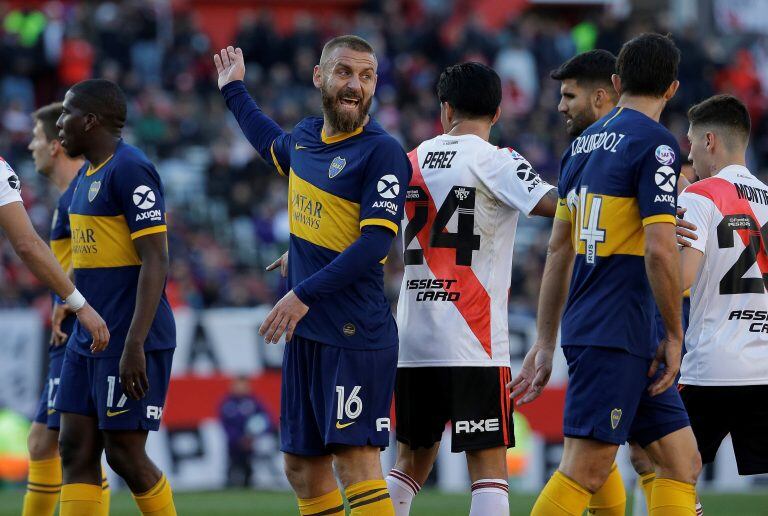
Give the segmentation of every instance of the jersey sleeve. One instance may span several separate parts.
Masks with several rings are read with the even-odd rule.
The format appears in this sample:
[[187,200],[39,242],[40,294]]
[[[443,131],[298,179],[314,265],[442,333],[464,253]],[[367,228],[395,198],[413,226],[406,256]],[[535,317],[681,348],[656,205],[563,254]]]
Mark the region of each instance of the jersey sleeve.
[[22,202],[22,199],[20,195],[21,184],[18,176],[8,163],[0,158],[0,206],[3,206],[13,202]]
[[163,187],[157,172],[151,163],[134,162],[129,165],[121,168],[112,176],[112,192],[115,203],[124,214],[132,239],[134,239],[151,234],[166,232],[167,230]]
[[680,206],[686,209],[683,217],[687,221],[695,225],[697,228],[694,232],[698,238],[690,241],[692,247],[704,253],[714,212],[716,208],[714,204],[707,198],[691,192],[685,191],[680,195],[678,202]]
[[[662,222],[675,224],[675,220],[677,201],[677,180],[681,170],[680,150],[676,140],[669,134],[654,136],[653,145],[648,145],[644,139],[645,146],[639,149],[635,163],[636,177],[636,194],[643,226],[650,224]],[[634,153],[638,150],[638,146],[629,146],[630,152]]]
[[280,175],[287,177],[289,175],[290,167],[290,157],[291,133],[283,133],[275,138],[270,146],[270,154],[266,159],[274,165]]
[[507,148],[494,152],[495,169],[497,169],[492,186],[493,192],[499,200],[508,206],[518,210],[528,216],[544,195],[554,187],[542,179],[525,158],[514,150]]
[[567,203],[567,184],[563,177],[563,171],[568,159],[570,156],[570,147],[563,154],[561,158],[559,177],[557,187],[558,203],[555,215],[556,219],[562,220],[567,222],[571,222],[570,213]]
[[366,173],[362,189],[360,213],[360,228],[370,225],[379,225],[388,228],[397,234],[403,214],[406,191],[412,175],[411,165],[403,149],[397,141],[391,138],[386,138],[376,143],[367,161]]

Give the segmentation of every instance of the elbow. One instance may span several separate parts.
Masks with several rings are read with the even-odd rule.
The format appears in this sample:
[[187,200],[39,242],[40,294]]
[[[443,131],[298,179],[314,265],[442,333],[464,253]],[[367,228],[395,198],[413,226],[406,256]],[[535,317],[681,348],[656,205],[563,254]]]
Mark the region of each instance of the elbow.
[[670,246],[665,242],[652,242],[646,244],[644,252],[646,262],[650,265],[657,265],[676,262],[678,259],[678,252],[674,243]]

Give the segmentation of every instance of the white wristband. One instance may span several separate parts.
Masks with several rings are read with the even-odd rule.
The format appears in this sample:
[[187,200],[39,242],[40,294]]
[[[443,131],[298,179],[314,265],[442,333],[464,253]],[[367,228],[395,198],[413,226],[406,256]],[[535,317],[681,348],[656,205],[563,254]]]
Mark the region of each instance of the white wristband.
[[65,299],[66,303],[73,312],[78,312],[86,303],[86,298],[76,289]]

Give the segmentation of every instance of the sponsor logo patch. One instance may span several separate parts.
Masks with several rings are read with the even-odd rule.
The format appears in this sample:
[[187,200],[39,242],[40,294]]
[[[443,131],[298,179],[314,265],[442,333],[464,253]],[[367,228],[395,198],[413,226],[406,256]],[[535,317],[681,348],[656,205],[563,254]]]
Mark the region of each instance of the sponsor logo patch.
[[655,153],[655,157],[658,162],[663,165],[671,165],[675,160],[675,154],[671,147],[667,145],[661,145],[656,148]]
[[655,183],[662,191],[670,193],[674,191],[676,184],[676,176],[674,170],[668,166],[660,166],[657,170],[654,177]]
[[151,208],[155,205],[156,199],[155,194],[152,189],[145,185],[140,185],[133,191],[133,202],[139,209],[146,210]]
[[388,174],[379,179],[377,186],[377,191],[382,198],[389,199],[395,198],[399,194],[400,186],[397,177],[391,174]]

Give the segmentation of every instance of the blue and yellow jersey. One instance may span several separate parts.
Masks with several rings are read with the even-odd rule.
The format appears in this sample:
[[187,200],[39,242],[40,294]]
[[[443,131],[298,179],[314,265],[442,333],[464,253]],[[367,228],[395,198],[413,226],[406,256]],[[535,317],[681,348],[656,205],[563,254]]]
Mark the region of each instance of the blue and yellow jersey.
[[[77,175],[70,183],[64,193],[60,196],[53,213],[51,227],[49,244],[54,254],[62,269],[67,272],[72,268],[71,251],[71,235],[69,219],[69,209],[78,178]],[[76,318],[72,313],[62,321],[61,330],[68,335],[71,335]],[[49,353],[54,354],[60,354],[64,352],[65,346],[50,346]],[[59,300],[58,296],[52,294],[55,303]]]
[[563,315],[561,340],[563,345],[612,347],[622,349],[637,356],[650,357],[656,348],[654,316],[656,307],[645,269],[644,258],[644,226],[654,223],[675,223],[676,203],[676,183],[681,167],[679,146],[671,133],[658,123],[640,112],[624,108],[616,108],[575,139],[563,157],[558,191],[560,199],[556,216],[572,225],[572,241],[576,254],[567,304]]
[[[307,118],[298,124],[292,133],[286,133],[276,138],[270,148],[271,159],[278,172],[289,177],[290,252],[288,281],[291,289],[323,268],[360,237],[361,229],[369,224],[383,226],[396,233],[403,213],[404,200],[411,173],[409,161],[400,144],[385,132],[373,119],[353,132],[330,137],[323,135],[323,118]],[[379,349],[397,344],[397,330],[383,286],[383,266],[378,263],[358,280],[329,299],[314,303],[295,329],[296,335],[330,345],[360,349]]]
[[[132,240],[146,235],[166,232],[165,210],[162,183],[154,166],[139,149],[120,141],[112,157],[97,166],[86,166],[81,170],[70,208],[72,260],[76,286],[107,324],[111,335],[109,345],[103,353],[92,355],[89,348],[92,338],[77,322],[68,345],[79,353],[99,357],[120,357],[134,312],[141,261]],[[164,291],[156,315],[144,345],[145,351],[175,348],[175,324],[171,309]]]

